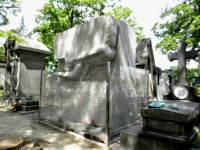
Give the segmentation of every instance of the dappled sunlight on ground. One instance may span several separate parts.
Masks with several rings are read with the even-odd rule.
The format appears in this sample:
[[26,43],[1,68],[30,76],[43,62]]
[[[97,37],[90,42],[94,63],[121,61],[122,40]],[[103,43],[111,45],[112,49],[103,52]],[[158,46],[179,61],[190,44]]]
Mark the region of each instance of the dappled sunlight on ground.
[[1,108],[0,107],[0,111],[5,111],[3,112],[10,111],[9,109]]
[[27,130],[25,133],[26,136],[29,136],[33,134],[33,130]]
[[16,112],[12,112],[12,111],[5,108],[0,108],[0,136],[18,136],[23,138],[25,139],[27,138],[31,140],[27,143],[27,147],[31,145],[34,146],[35,143],[39,143],[40,147],[41,147],[45,150],[103,150],[105,149],[97,145],[95,145],[85,140],[79,138],[73,135],[71,135],[65,132],[62,132],[59,130],[54,129],[50,127],[39,122],[38,123],[39,114],[37,113],[25,114],[20,114]]
[[62,150],[81,150],[83,149],[75,144],[71,144],[71,145],[64,146],[64,149]]

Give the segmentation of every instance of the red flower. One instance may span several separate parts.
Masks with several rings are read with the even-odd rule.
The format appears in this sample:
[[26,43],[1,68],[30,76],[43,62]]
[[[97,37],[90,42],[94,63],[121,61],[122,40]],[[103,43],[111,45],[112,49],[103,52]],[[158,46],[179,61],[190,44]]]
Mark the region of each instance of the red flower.
[[91,124],[95,124],[95,120],[93,118],[90,123]]

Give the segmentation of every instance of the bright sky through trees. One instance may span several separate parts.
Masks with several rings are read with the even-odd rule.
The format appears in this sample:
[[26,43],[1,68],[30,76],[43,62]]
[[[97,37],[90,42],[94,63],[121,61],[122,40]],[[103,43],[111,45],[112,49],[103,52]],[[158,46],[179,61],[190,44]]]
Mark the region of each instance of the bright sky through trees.
[[[137,24],[143,27],[144,27],[143,32],[145,34],[146,38],[151,38],[153,46],[154,51],[154,55],[156,63],[157,66],[163,68],[161,69],[166,69],[170,67],[171,66],[177,66],[177,61],[169,62],[167,56],[165,55],[161,55],[159,54],[159,50],[155,51],[155,46],[157,42],[157,38],[156,38],[151,30],[155,22],[162,21],[159,17],[161,13],[161,9],[166,7],[168,5],[173,6],[179,1],[177,0],[121,0],[121,4],[124,6],[131,8],[133,10],[133,14],[136,18],[136,20]],[[14,29],[19,27],[21,18],[24,16],[25,24],[27,28],[27,29],[31,31],[36,25],[35,20],[35,16],[37,12],[37,9],[41,8],[46,1],[47,3],[47,0],[23,0],[22,7],[22,12],[16,17],[13,16],[9,17],[11,22],[10,25],[4,27],[0,27],[0,29]],[[191,61],[189,66],[186,66],[192,68],[197,67],[197,63],[193,61]]]

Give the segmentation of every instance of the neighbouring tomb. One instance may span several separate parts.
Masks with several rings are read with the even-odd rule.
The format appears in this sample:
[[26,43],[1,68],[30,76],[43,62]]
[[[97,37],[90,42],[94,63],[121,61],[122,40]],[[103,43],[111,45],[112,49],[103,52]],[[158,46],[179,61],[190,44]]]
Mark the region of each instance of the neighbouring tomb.
[[143,117],[143,124],[137,125],[125,130],[121,132],[120,140],[120,144],[122,148],[129,150],[149,149],[160,150],[158,149],[167,150],[176,150],[178,149],[187,150],[191,145],[192,140],[194,139],[199,129],[198,129],[197,125],[199,121],[199,116],[200,104],[194,102],[174,100],[175,101],[169,100],[163,100],[164,106],[162,107],[146,107],[141,109],[141,113]]
[[138,94],[145,100],[141,103],[146,106],[148,93],[147,90],[148,81],[147,72],[143,69],[135,69],[136,45],[136,41],[135,30],[122,21],[117,21],[112,17],[106,17],[102,16],[92,20],[56,35],[54,41],[54,59],[58,60],[58,71],[49,76],[45,73],[43,73],[41,106],[40,113],[40,120],[53,122],[62,126],[66,129],[72,129],[80,133],[93,135],[100,138],[107,144],[117,135],[119,135],[120,131],[136,123],[138,118],[138,109],[142,107],[137,105],[141,104],[138,100]]
[[6,63],[5,84],[4,97],[4,101],[9,100],[7,101],[16,107],[23,105],[22,106],[22,112],[37,110],[39,109],[40,84],[41,74],[41,70],[44,70],[45,66],[45,57],[51,53],[49,49],[42,43],[37,41],[29,40],[24,41],[26,42],[22,42],[18,43],[18,42],[7,39],[4,45],[5,45],[7,61]]
[[[140,150],[138,149],[171,150],[181,149],[186,150],[191,146],[192,139],[193,140],[197,133],[198,129],[200,105],[192,93],[191,88],[189,84],[186,80],[186,70],[185,59],[194,58],[196,57],[196,51],[185,52],[186,43],[182,42],[178,44],[178,53],[170,53],[168,56],[170,60],[179,59],[178,70],[178,81],[174,82],[172,78],[173,77],[173,73],[172,69],[170,74],[162,74],[160,82],[161,93],[168,96],[170,92],[173,94],[172,98],[161,102],[155,102],[151,103],[147,106],[141,109],[141,114],[143,118],[143,124],[137,125],[123,131],[121,133],[120,139],[121,147],[125,149],[129,149]],[[171,83],[170,89],[171,91],[167,88],[167,82]],[[196,100],[197,102],[192,102]]]
[[159,93],[159,87],[158,89],[159,81],[160,77],[162,72],[160,68],[158,67],[156,67],[155,62],[152,45],[151,39],[149,38],[145,38],[147,39],[144,39],[137,41],[136,52],[136,68],[144,69],[148,71],[149,73],[148,93],[148,100],[152,101],[153,100],[162,100]]

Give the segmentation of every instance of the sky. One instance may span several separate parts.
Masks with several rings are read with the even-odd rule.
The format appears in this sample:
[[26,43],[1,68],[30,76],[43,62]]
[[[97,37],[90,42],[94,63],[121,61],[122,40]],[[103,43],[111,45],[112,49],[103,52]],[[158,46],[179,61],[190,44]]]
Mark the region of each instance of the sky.
[[[168,69],[172,66],[177,66],[177,61],[170,62],[167,57],[167,55],[160,55],[159,50],[155,50],[155,47],[158,42],[157,38],[156,38],[151,30],[151,29],[156,22],[160,21],[162,20],[158,17],[161,13],[161,9],[167,7],[167,5],[171,6],[175,6],[177,2],[177,0],[121,0],[121,5],[125,7],[129,7],[133,11],[133,15],[136,19],[136,21],[138,25],[143,27],[143,34],[144,32],[146,38],[151,38],[153,50],[154,50],[154,55],[156,66],[159,67],[164,70],[164,69]],[[23,0],[22,7],[22,12],[16,17],[11,16],[10,19],[10,25],[3,28],[4,29],[14,29],[19,27],[22,16],[24,16],[25,24],[26,28],[31,31],[36,25],[35,20],[35,16],[37,13],[37,9],[39,9],[49,0]],[[197,63],[192,60],[191,60],[189,65],[186,66],[189,68],[193,68],[197,67]]]

